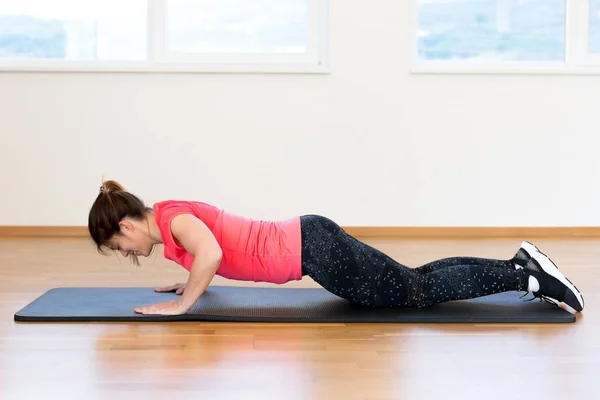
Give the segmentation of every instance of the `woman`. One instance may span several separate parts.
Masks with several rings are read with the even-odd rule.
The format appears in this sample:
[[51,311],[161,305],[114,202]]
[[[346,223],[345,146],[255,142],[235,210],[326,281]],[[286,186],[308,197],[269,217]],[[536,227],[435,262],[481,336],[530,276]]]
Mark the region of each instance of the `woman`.
[[145,314],[176,315],[186,313],[200,298],[216,274],[230,279],[281,284],[308,276],[332,293],[349,301],[372,307],[430,307],[441,302],[474,298],[509,291],[532,292],[535,297],[551,302],[573,313],[583,311],[584,303],[581,293],[537,247],[526,241],[512,258],[503,260],[463,257],[446,258],[415,268],[409,268],[395,261],[385,254],[348,235],[339,225],[324,216],[306,215],[280,221],[259,221],[238,216],[202,202],[170,200],[159,202],[150,207],[115,181],[105,181],[89,213],[89,231],[100,252],[109,249],[118,251],[138,263],[138,256],[148,257],[156,244],[164,244],[164,257],[184,267],[189,273],[188,282],[155,290],[160,291],[174,291],[182,296],[177,300],[137,307],[134,312]]

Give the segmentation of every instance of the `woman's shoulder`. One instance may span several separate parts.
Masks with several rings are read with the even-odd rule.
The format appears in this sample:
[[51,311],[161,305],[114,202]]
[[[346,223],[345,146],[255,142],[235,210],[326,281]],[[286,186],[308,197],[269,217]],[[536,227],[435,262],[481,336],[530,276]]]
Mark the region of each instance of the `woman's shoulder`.
[[153,204],[152,208],[156,210],[158,209],[161,210],[183,208],[183,209],[188,208],[203,208],[220,209],[214,205],[205,202],[193,200],[187,200],[169,199],[156,202]]
[[163,200],[153,204],[152,208],[158,221],[167,221],[180,214],[191,214],[203,220],[212,220],[218,217],[223,211],[219,208],[211,204],[199,201],[183,200]]

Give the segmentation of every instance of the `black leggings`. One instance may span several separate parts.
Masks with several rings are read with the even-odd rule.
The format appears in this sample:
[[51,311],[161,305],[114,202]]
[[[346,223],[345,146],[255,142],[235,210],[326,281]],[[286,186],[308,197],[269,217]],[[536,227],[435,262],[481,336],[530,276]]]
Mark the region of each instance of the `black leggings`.
[[330,292],[349,301],[372,307],[430,307],[441,302],[474,298],[509,291],[527,291],[527,279],[523,269],[517,269],[513,260],[499,260],[470,257],[456,257],[443,259],[415,268],[410,268],[399,263],[380,251],[363,243],[349,235],[336,223],[325,217],[314,215],[301,216],[302,244],[302,271]]

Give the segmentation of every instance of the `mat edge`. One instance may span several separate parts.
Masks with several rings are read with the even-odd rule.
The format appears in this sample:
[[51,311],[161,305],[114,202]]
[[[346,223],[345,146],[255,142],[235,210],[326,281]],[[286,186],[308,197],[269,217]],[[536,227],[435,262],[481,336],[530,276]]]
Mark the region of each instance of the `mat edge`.
[[467,324],[478,325],[500,324],[503,325],[512,324],[517,325],[532,324],[536,325],[567,324],[576,322],[576,318],[566,318],[558,320],[554,319],[550,320],[515,319],[509,320],[504,319],[494,320],[483,320],[479,319],[473,320],[450,321],[440,320],[404,320],[400,321],[388,320],[337,320],[295,319],[272,319],[266,318],[256,319],[241,317],[224,318],[222,317],[189,319],[191,318],[116,317],[101,317],[97,318],[85,317],[70,317],[66,318],[60,317],[28,317],[15,314],[14,321],[18,322],[63,323],[75,322],[112,323],[171,323],[175,322],[196,323],[270,323],[291,324],[295,323],[318,324],[442,324],[447,325],[452,324],[463,325]]

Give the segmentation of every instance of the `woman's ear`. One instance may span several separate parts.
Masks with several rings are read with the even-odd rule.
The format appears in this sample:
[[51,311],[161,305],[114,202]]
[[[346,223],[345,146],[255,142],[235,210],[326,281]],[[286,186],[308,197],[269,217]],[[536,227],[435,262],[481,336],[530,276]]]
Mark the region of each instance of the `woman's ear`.
[[128,220],[123,220],[119,222],[119,225],[121,233],[122,234],[126,236],[134,231],[134,226],[132,222]]

